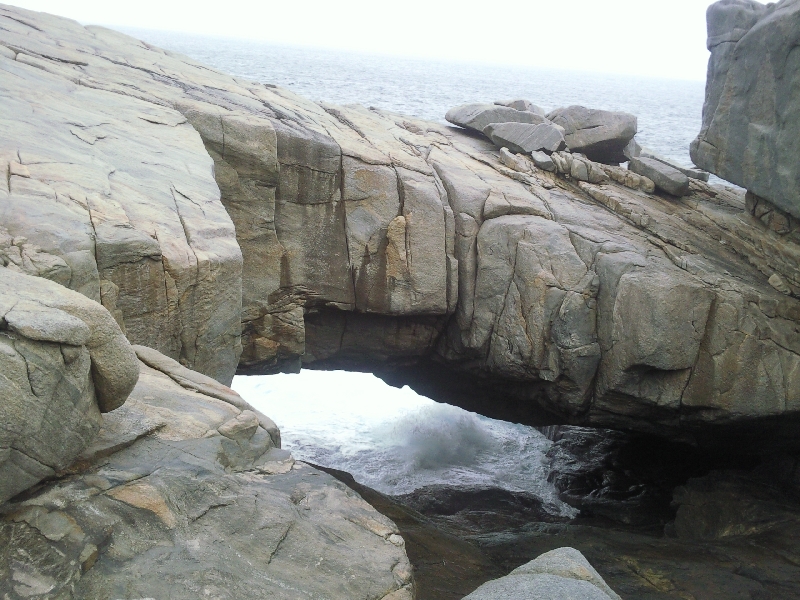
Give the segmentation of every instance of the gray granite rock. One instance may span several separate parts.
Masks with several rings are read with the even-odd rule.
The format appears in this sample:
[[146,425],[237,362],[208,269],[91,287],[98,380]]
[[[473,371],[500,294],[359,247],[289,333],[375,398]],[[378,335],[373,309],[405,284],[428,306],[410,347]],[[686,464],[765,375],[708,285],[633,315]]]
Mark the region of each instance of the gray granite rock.
[[714,4],[707,10],[709,62],[702,128],[697,138],[691,145],[692,160],[698,166],[748,190],[795,217],[800,218],[800,99],[796,91],[800,82],[800,64],[797,51],[800,27],[800,0],[785,0],[765,5],[748,0],[725,0]]
[[496,101],[493,103],[496,105],[504,106],[518,110],[532,112],[544,117],[546,115],[546,111],[542,108],[525,99],[512,99],[514,100]]
[[637,118],[629,113],[591,109],[581,106],[571,106],[564,108],[560,108],[548,113],[547,118],[555,124],[563,127],[567,146],[574,152],[584,153],[591,160],[602,163],[617,164],[626,160],[623,150],[633,138],[637,131]]
[[544,152],[538,151],[531,152],[531,157],[536,167],[546,171],[552,172],[556,170],[555,164],[550,156]]
[[532,152],[543,151],[550,153],[564,149],[566,145],[563,134],[560,130],[549,123],[532,124],[528,123],[498,123],[488,125],[483,131],[497,146],[505,146],[514,151],[528,154]]
[[648,178],[654,182],[657,188],[677,197],[685,196],[689,191],[689,178],[682,172],[667,163],[651,158],[641,157],[631,159],[629,163],[629,170],[640,175]]
[[452,108],[445,115],[447,122],[482,133],[488,125],[496,123],[509,123],[513,122],[535,124],[546,122],[545,117],[534,112],[491,104],[469,104]]
[[572,548],[560,548],[544,554],[532,561],[514,570],[507,576],[486,583],[464,598],[471,600],[526,600],[530,599],[545,600],[620,600],[619,596],[610,588],[579,551]]
[[[204,597],[241,599],[319,597],[338,599],[364,598],[412,600],[412,569],[396,526],[343,484],[292,458],[289,452],[277,448],[253,411],[236,408],[247,404],[230,388],[221,400],[177,383],[173,367],[166,373],[142,363],[140,378],[126,405],[102,417],[100,433],[63,478],[46,483],[35,496],[0,505],[0,596],[13,600],[36,596],[80,600],[92,598],[155,598],[192,599]],[[147,362],[169,364],[169,358],[149,349]],[[183,374],[187,380],[202,380],[202,374]]]
[[108,412],[122,405],[138,379],[138,366],[133,351],[111,315],[99,304],[52,281],[19,273],[9,267],[0,269],[0,422],[0,503],[69,465],[92,441],[100,426],[101,412]]
[[676,162],[662,156],[656,154],[646,148],[640,148],[639,157],[653,159],[663,163],[679,171],[690,178],[706,182],[709,180],[709,173],[698,169],[688,168],[681,165]]

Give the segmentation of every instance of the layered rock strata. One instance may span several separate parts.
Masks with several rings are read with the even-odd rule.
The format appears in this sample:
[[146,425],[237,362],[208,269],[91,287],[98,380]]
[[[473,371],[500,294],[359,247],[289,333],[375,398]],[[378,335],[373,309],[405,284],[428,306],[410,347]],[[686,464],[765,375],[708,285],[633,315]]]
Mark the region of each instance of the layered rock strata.
[[[681,200],[652,193],[651,180],[573,154],[552,158],[557,172],[545,172],[523,156],[513,169],[488,140],[458,129],[366,108],[312,103],[283,89],[234,78],[114,32],[3,6],[0,10],[0,87],[13,101],[0,117],[7,186],[0,189],[3,223],[16,241],[26,236],[36,251],[21,242],[7,246],[8,263],[103,300],[134,342],[150,346],[225,383],[233,372],[263,373],[307,367],[371,370],[389,380],[489,415],[535,424],[570,423],[624,428],[705,443],[796,443],[800,401],[800,248],[791,235],[780,235],[744,210],[744,198],[694,179]],[[536,113],[488,104],[491,111],[506,110],[542,120]],[[52,171],[69,157],[81,167]],[[17,148],[36,148],[35,156]]]
[[795,218],[800,218],[800,124],[800,97],[797,92],[800,81],[800,1],[784,0],[766,5],[750,0],[723,0],[710,6],[707,13],[709,61],[702,129],[691,147],[692,160],[700,167],[749,190]]
[[203,597],[234,599],[321,597],[337,599],[412,600],[413,592],[412,570],[396,527],[347,487],[321,472],[294,460],[288,452],[276,448],[273,433],[261,425],[265,420],[234,392],[196,373],[181,371],[181,365],[149,348],[136,348],[143,360],[139,380],[125,405],[103,416],[99,435],[72,466],[55,479],[0,507],[0,595],[11,600],[35,597],[70,599],[107,598],[155,598],[192,599]]

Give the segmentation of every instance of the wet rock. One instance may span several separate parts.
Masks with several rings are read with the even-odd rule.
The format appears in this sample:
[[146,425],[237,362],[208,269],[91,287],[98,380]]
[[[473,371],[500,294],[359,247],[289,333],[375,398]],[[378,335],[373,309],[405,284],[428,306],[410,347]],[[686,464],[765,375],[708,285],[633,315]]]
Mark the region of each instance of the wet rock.
[[547,123],[532,124],[528,123],[498,123],[488,125],[483,132],[498,146],[506,146],[514,151],[527,154],[537,151],[544,151],[550,153],[564,149],[566,145],[562,132],[551,124]]
[[689,178],[683,173],[670,165],[660,161],[642,156],[642,157],[632,159],[629,164],[629,169],[633,172],[646,177],[655,183],[656,187],[674,196],[681,197],[686,195],[689,191]]
[[743,0],[727,0],[711,5],[707,11],[709,62],[702,128],[691,148],[692,161],[698,166],[744,188],[769,201],[782,210],[800,219],[800,145],[800,122],[797,118],[800,103],[796,91],[800,77],[796,48],[800,26],[800,2],[789,0],[767,4]]
[[635,116],[625,113],[591,109],[580,106],[572,106],[565,108],[560,108],[547,114],[547,118],[555,124],[564,128],[564,134],[567,146],[574,152],[584,153],[590,160],[603,163],[618,164],[627,160],[622,151],[633,138],[637,131],[637,120]]

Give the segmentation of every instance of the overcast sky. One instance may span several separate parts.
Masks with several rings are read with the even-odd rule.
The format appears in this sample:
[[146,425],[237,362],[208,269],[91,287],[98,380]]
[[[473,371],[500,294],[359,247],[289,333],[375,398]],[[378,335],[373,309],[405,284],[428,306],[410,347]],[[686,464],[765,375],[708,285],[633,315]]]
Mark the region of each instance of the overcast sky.
[[230,0],[212,2],[175,0],[11,0],[11,4],[71,17],[85,24],[131,27],[255,39],[274,43],[333,48],[375,53],[619,73],[686,79],[704,80],[708,54],[705,48],[705,12],[710,0],[532,0],[471,2],[466,0],[407,0],[389,3],[378,0]]

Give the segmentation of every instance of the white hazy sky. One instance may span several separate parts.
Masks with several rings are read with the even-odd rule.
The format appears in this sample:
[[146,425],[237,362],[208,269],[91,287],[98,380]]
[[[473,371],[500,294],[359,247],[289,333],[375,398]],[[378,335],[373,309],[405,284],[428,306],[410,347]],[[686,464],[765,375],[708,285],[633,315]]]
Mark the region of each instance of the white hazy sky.
[[378,0],[228,0],[211,2],[202,0],[11,0],[10,4],[70,17],[86,24],[143,28],[258,40],[280,44],[334,48],[362,52],[454,60],[632,74],[685,79],[704,80],[708,54],[705,48],[705,11],[711,0],[515,0],[474,2],[469,0],[406,0],[391,3]]

